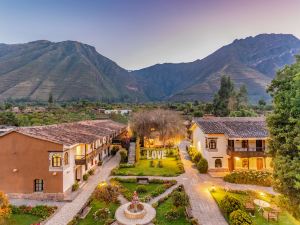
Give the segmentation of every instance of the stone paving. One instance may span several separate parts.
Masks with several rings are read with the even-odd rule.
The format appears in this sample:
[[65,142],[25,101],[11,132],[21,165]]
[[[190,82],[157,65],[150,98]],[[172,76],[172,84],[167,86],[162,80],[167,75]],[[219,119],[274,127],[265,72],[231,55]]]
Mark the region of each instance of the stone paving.
[[81,209],[86,203],[96,187],[99,182],[107,181],[108,178],[112,169],[116,167],[119,163],[120,161],[120,157],[118,153],[117,155],[109,160],[109,161],[102,165],[100,171],[98,172],[94,175],[90,177],[88,183],[83,188],[83,190],[72,202],[66,203],[62,206],[58,212],[45,223],[45,225],[64,225],[68,224]]

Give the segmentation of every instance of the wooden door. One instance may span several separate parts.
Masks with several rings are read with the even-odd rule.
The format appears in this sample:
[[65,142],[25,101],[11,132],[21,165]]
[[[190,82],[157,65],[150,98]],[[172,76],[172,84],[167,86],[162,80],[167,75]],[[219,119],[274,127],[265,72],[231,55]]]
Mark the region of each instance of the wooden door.
[[263,159],[262,158],[258,158],[256,159],[257,163],[257,170],[262,170],[263,168]]
[[234,170],[234,159],[233,158],[229,158],[228,161],[228,168],[230,172]]

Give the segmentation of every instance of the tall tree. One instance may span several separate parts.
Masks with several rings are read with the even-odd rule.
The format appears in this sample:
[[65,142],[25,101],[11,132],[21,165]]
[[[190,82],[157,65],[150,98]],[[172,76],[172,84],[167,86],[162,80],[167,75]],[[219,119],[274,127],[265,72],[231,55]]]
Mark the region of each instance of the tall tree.
[[53,102],[53,97],[52,93],[49,93],[48,102],[50,104],[54,103]]
[[274,111],[269,115],[267,120],[271,138],[270,143],[269,150],[273,157],[275,188],[289,198],[289,204],[285,204],[292,209],[295,215],[299,218],[300,216],[300,57],[297,57],[297,61],[294,65],[288,66],[278,72],[276,77],[272,82],[268,90],[273,98]]
[[244,108],[248,106],[248,91],[246,85],[242,85],[239,90],[236,96],[236,101],[237,103],[236,108],[238,111],[241,107]]
[[220,116],[228,116],[230,112],[229,105],[230,101],[233,97],[235,94],[234,89],[234,85],[229,76],[225,76],[225,75],[221,77],[220,89],[214,97],[213,104],[213,111],[215,115]]

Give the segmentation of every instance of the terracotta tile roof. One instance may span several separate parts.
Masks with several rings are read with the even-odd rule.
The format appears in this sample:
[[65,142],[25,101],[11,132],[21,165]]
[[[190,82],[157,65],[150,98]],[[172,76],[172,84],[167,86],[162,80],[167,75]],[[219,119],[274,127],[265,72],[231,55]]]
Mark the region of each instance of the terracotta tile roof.
[[198,125],[203,132],[207,134],[224,134],[231,138],[268,138],[268,133],[265,118],[263,117],[207,117],[207,118],[204,117],[200,118],[194,118],[194,122]]
[[91,143],[95,141],[104,137],[108,137],[114,135],[114,134],[118,135],[126,126],[126,125],[109,120],[88,120],[90,121],[85,121],[70,123],[66,123],[53,125],[41,126],[27,127],[23,127],[15,129],[15,131],[21,133],[38,138],[47,140],[62,144],[66,146],[71,146],[78,143]]

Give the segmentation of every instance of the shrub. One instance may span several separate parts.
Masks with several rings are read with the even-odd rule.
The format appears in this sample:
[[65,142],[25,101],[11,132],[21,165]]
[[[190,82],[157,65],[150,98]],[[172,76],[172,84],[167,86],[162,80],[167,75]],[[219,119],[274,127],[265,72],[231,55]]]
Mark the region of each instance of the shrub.
[[165,192],[166,189],[162,186],[158,186],[157,188],[150,193],[152,197],[156,197]]
[[111,150],[111,152],[112,156],[116,155],[117,151],[118,152],[120,148],[119,146],[113,146]]
[[121,149],[123,150],[120,150],[121,162],[123,163],[127,162],[127,151],[125,149]]
[[40,217],[44,219],[48,217],[52,214],[53,214],[56,208],[56,207],[47,206],[43,205],[38,205],[34,207],[31,210],[30,214],[35,216]]
[[136,190],[139,194],[144,193],[148,192],[147,191],[147,189],[145,185],[138,185],[136,189]]
[[163,168],[163,163],[160,159],[158,162],[158,166],[159,168]]
[[102,220],[107,219],[110,215],[110,210],[107,208],[102,208],[98,210],[93,214],[95,220]]
[[241,202],[237,199],[228,195],[224,195],[226,196],[220,201],[220,207],[223,212],[227,215],[228,215],[234,211],[240,209],[242,209],[242,205]]
[[150,167],[154,167],[155,165],[154,166],[154,161],[152,159],[150,162]]
[[230,222],[231,225],[251,225],[253,222],[251,216],[247,213],[244,211],[239,209],[237,210],[236,210],[231,213],[230,214],[229,218]]
[[100,166],[102,166],[102,161],[98,161],[97,165]]
[[114,223],[116,221],[114,219],[110,218],[109,218],[105,221],[104,225],[110,225]]
[[108,204],[111,202],[117,202],[117,199],[119,195],[119,189],[117,185],[105,184],[99,184],[96,188],[93,194],[93,196],[95,199],[104,201],[107,205]]
[[192,158],[192,161],[196,163],[198,163],[202,157],[201,153],[199,152],[198,152],[194,154]]
[[170,220],[175,220],[179,218],[180,216],[180,215],[179,211],[175,209],[172,209],[168,211],[165,215],[166,218]]
[[88,180],[89,176],[89,174],[84,174],[83,176],[83,180],[86,181]]
[[271,186],[272,182],[272,173],[271,173],[267,171],[247,170],[242,170],[238,171],[234,171],[224,177],[224,181],[232,183],[247,184],[251,184],[265,186]]
[[136,166],[134,164],[122,163],[119,165],[119,168],[133,168]]
[[201,158],[197,164],[197,167],[200,173],[207,173],[208,167],[208,163],[206,159],[205,158]]
[[79,183],[76,181],[72,186],[72,190],[73,192],[78,190],[79,188]]
[[90,169],[88,172],[89,175],[94,175],[94,171],[95,173],[94,169]]
[[184,193],[186,192],[175,191],[174,193],[173,191],[172,197],[172,201],[174,206],[178,208],[179,207],[183,207],[188,205],[188,198],[186,194]]

